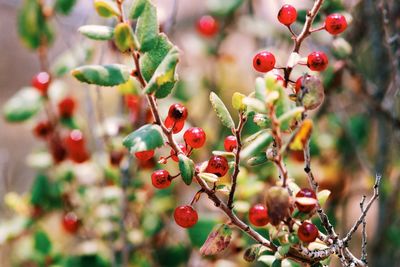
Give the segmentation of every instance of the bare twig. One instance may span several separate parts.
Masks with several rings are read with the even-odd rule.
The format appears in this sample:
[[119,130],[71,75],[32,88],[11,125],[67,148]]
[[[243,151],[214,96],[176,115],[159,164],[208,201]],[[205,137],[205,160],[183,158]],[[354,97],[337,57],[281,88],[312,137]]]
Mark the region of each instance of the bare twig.
[[234,171],[232,175],[231,181],[232,185],[229,195],[228,202],[227,206],[231,209],[233,208],[234,195],[235,193],[237,182],[237,178],[240,171],[240,154],[242,146],[241,137],[241,133],[247,119],[243,112],[240,112],[239,117],[239,124],[237,128],[233,130],[233,132],[236,138],[237,143],[237,147],[235,153],[235,162]]
[[[362,222],[362,250],[361,259],[365,264],[369,263],[367,261],[367,241],[366,224],[366,218],[364,218]],[[361,212],[364,212],[364,205],[366,198],[366,196],[364,195],[361,200],[360,205]]]

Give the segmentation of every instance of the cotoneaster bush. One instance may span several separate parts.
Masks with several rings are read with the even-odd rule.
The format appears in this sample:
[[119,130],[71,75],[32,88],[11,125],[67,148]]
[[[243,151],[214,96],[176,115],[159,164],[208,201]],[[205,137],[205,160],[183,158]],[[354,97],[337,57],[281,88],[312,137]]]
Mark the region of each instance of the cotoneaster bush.
[[[373,197],[362,207],[360,217],[345,236],[338,235],[323,207],[330,193],[327,189],[320,191],[311,166],[310,143],[314,125],[308,111],[318,109],[326,97],[319,73],[328,69],[329,60],[325,52],[316,50],[305,56],[300,50],[305,39],[321,30],[333,35],[341,34],[347,27],[346,17],[338,13],[323,15],[319,12],[324,0],[315,0],[307,12],[301,32],[291,27],[301,17],[295,6],[284,4],[275,18],[290,31],[294,49],[280,61],[272,52],[264,50],[254,51],[254,59],[247,65],[259,74],[253,91],[249,94],[233,93],[231,104],[236,114],[231,114],[217,93],[211,91],[209,98],[217,117],[229,133],[222,140],[224,150],[215,150],[200,161],[193,155],[205,148],[208,138],[205,130],[195,125],[187,126],[192,108],[181,103],[172,103],[164,114],[159,108],[159,103],[169,96],[179,80],[177,68],[181,56],[179,50],[159,28],[156,6],[149,0],[93,0],[94,8],[99,16],[110,20],[106,25],[83,25],[78,31],[88,39],[111,43],[110,47],[131,61],[107,62],[103,64],[74,66],[69,74],[82,83],[97,86],[97,90],[115,90],[102,87],[119,87],[124,106],[130,113],[129,123],[116,123],[116,134],[104,131],[98,137],[103,140],[102,158],[96,153],[89,151],[84,131],[76,119],[77,100],[71,94],[57,95],[57,81],[66,71],[50,69],[46,54],[52,40],[51,19],[55,13],[68,14],[76,1],[58,0],[50,7],[38,0],[25,0],[20,16],[20,33],[25,43],[39,54],[41,61],[41,71],[33,77],[31,86],[18,92],[4,107],[5,118],[11,122],[21,122],[36,116],[41,109],[45,110],[46,119],[39,119],[33,129],[35,136],[44,142],[52,159],[51,164],[40,170],[33,186],[29,203],[24,207],[29,219],[20,227],[33,234],[38,264],[46,264],[50,261],[66,266],[81,266],[88,255],[70,256],[53,252],[50,239],[42,229],[39,222],[54,211],[63,211],[58,220],[67,234],[100,237],[121,255],[123,265],[130,261],[139,264],[143,256],[131,248],[139,238],[143,247],[148,246],[144,240],[163,227],[163,222],[175,222],[177,226],[188,229],[190,235],[198,234],[196,228],[205,214],[197,207],[200,197],[208,197],[210,206],[214,206],[225,216],[222,224],[215,225],[199,250],[203,256],[216,255],[228,249],[232,239],[241,237],[232,235],[233,229],[255,242],[245,248],[244,259],[248,261],[258,260],[270,266],[327,266],[332,257],[338,257],[343,266],[367,266],[364,242],[362,257],[357,257],[348,249],[348,243],[359,226],[365,227],[365,216],[374,200],[378,197],[379,175],[376,180]],[[238,176],[242,169],[273,163],[278,173],[272,183],[265,184],[265,189],[250,206],[245,215],[237,211]],[[146,211],[160,208],[163,197],[179,193],[170,189],[177,183],[183,183],[196,191],[189,203],[177,203],[171,208],[167,218]],[[309,188],[299,188],[286,167],[285,158],[290,153],[299,153],[304,164],[304,176],[308,178]],[[200,35],[211,41],[222,29],[217,16],[206,14],[198,20],[195,27]],[[136,177],[137,173],[148,169],[148,179],[155,190],[154,196],[145,196],[142,183]],[[299,66],[307,66],[311,72],[294,78],[291,71]],[[89,255],[96,266],[108,266],[100,253]],[[259,127],[255,133],[245,136],[243,132],[248,122]],[[318,24],[313,22],[317,15],[327,17]],[[97,172],[104,173],[105,181],[97,181]],[[8,197],[10,204],[16,206],[14,196]],[[241,5],[238,1],[230,7],[234,10]],[[283,60],[288,60],[285,66],[276,65]],[[26,19],[36,17],[33,24]],[[111,137],[124,135],[124,139]],[[161,254],[163,247],[155,249]],[[137,201],[141,196],[145,201]]]

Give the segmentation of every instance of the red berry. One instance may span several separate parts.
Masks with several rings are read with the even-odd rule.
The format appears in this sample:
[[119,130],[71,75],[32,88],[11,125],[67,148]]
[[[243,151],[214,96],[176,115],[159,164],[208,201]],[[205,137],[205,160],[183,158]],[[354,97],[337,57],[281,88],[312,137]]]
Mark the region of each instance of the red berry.
[[274,56],[272,53],[265,51],[263,51],[256,54],[253,59],[253,66],[256,71],[265,73],[273,69],[276,61]]
[[53,160],[56,164],[59,163],[64,160],[67,156],[67,151],[65,147],[65,144],[56,136],[52,136],[54,137],[49,140],[49,149],[51,154],[53,158]]
[[252,206],[249,211],[249,219],[252,224],[259,227],[264,226],[267,224],[268,224],[269,220],[267,208],[265,205],[260,204],[256,204]]
[[[296,94],[301,91],[302,86],[303,84],[304,76],[305,75],[301,76],[296,80],[295,87],[295,92]],[[306,79],[308,77],[310,77],[310,75],[306,75]]]
[[170,129],[173,127],[172,133],[173,132],[175,134],[180,132],[183,128],[185,123],[185,120],[175,121],[170,117],[168,116],[165,121],[164,123],[167,128]]
[[237,146],[237,141],[235,136],[229,135],[231,136],[227,136],[224,141],[224,147],[227,152],[232,152]]
[[74,112],[75,108],[75,101],[73,98],[69,97],[65,98],[61,101],[58,104],[58,108],[60,116],[64,118],[68,118],[72,116]]
[[206,135],[202,128],[196,127],[192,127],[194,128],[189,128],[184,134],[184,139],[187,145],[188,145],[193,148],[199,148],[203,146],[206,140]]
[[[316,201],[317,197],[314,191],[310,189],[307,188],[303,188],[296,194],[296,198],[311,198]],[[308,213],[310,212],[316,207],[316,203],[309,204],[301,203],[297,201],[296,200],[296,205],[300,212]]]
[[174,218],[176,223],[180,226],[184,228],[189,228],[193,226],[197,223],[198,219],[198,215],[196,211],[191,206],[187,205],[185,206],[179,206],[175,209],[174,214]]
[[115,166],[119,166],[124,156],[124,151],[112,151],[110,154],[110,159],[109,157],[110,163],[111,165]]
[[301,241],[308,243],[315,241],[318,236],[318,232],[319,233],[317,228],[314,224],[307,222],[303,222],[300,226],[298,230],[298,236]]
[[210,173],[212,173],[220,177],[224,176],[228,171],[229,169],[228,162],[226,158],[222,156],[212,156],[209,160],[205,172]]
[[155,154],[154,150],[149,150],[147,151],[143,151],[137,152],[135,153],[135,157],[141,161],[147,161],[151,159],[154,155]]
[[163,189],[167,187],[171,184],[171,181],[170,176],[168,171],[164,170],[157,170],[152,173],[151,178],[153,186],[159,189]]
[[314,71],[323,71],[327,68],[328,64],[328,58],[324,52],[320,51],[317,51],[310,54],[309,53],[307,60],[307,64],[310,69]]
[[77,163],[82,163],[89,159],[89,156],[86,150],[85,146],[85,142],[83,134],[80,130],[76,129],[72,131],[71,131],[69,135],[67,136],[66,141],[66,146],[69,158],[73,161]]
[[200,18],[197,23],[197,31],[202,35],[206,37],[211,37],[215,35],[218,32],[219,26],[218,22],[212,16],[206,15]]
[[42,95],[46,95],[51,79],[50,74],[46,72],[41,72],[32,78],[32,86],[36,88]]
[[38,123],[33,130],[34,134],[39,138],[45,138],[52,132],[53,128],[50,122],[48,121],[42,121]]
[[[171,158],[176,162],[179,162],[179,158],[178,157],[173,149],[171,149],[170,154]],[[188,153],[187,152],[186,145],[182,144],[178,144],[178,145],[184,154]]]
[[168,117],[169,117],[176,122],[184,120],[186,120],[188,113],[186,107],[180,104],[174,104],[169,107]]
[[325,27],[326,31],[333,35],[336,35],[341,33],[346,30],[347,26],[347,22],[345,17],[343,15],[339,14],[332,14],[328,16],[327,16],[325,20]]
[[69,212],[63,216],[62,221],[63,228],[68,232],[72,234],[76,233],[79,227],[79,222],[78,218],[76,214],[72,212]]
[[275,74],[276,80],[276,82],[280,82],[284,83],[285,82],[284,78],[280,75],[279,74]]
[[279,21],[283,24],[287,26],[291,25],[292,23],[296,21],[297,17],[297,11],[293,6],[286,4],[284,5],[283,5],[279,11],[278,16],[277,16]]

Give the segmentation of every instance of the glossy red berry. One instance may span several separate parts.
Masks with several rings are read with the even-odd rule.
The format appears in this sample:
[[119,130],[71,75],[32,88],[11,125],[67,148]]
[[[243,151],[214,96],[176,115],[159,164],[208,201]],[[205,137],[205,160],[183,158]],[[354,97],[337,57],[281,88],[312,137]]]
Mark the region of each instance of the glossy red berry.
[[147,151],[143,151],[137,152],[135,153],[135,157],[141,161],[147,161],[151,159],[154,155],[155,154],[154,150],[149,150]]
[[227,172],[228,172],[229,168],[228,162],[226,158],[222,156],[213,156],[209,159],[208,163],[207,168],[206,166],[205,172],[210,173],[212,173],[220,177],[224,176]]
[[49,73],[45,72],[41,72],[32,78],[32,86],[36,88],[42,95],[46,95],[47,93],[48,88],[51,81],[51,77]]
[[303,222],[299,227],[298,232],[298,236],[301,241],[308,243],[315,241],[317,238],[319,233],[317,228],[314,224],[307,222]]
[[[173,149],[170,150],[170,155],[172,159],[176,162],[179,162],[179,158],[178,157]],[[178,145],[184,154],[186,155],[187,151],[186,146],[185,144],[178,144]]]
[[219,25],[215,18],[211,16],[207,15],[205,15],[200,18],[197,23],[197,31],[202,35],[206,37],[211,37],[215,35],[218,31],[219,29]]
[[167,127],[165,128],[171,129],[172,127],[172,132],[175,134],[180,132],[183,128],[185,123],[185,120],[176,121],[172,119],[172,118],[168,116],[165,120],[164,125]]
[[297,18],[297,11],[293,6],[286,4],[284,5],[283,5],[279,11],[278,16],[277,15],[279,22],[280,22],[285,25],[288,26],[295,22]]
[[265,51],[261,51],[254,56],[253,61],[253,66],[256,71],[265,73],[266,72],[270,71],[274,68],[275,64],[276,61],[274,56],[272,53]]
[[259,227],[267,225],[269,221],[268,213],[267,208],[265,205],[261,204],[256,204],[252,206],[249,211],[249,219],[252,224]]
[[89,156],[86,150],[85,146],[85,142],[83,134],[80,130],[76,129],[72,131],[71,131],[69,135],[67,136],[66,141],[65,141],[68,154],[68,157],[73,161],[77,163],[82,163],[89,159]]
[[310,69],[314,71],[323,71],[327,68],[328,64],[328,58],[324,52],[320,51],[317,51],[310,54],[309,53],[307,60],[307,64]]
[[308,201],[297,201],[295,202],[297,207],[301,212],[308,213],[312,211],[316,207],[316,203],[314,200],[318,199],[314,191],[308,188],[303,188],[296,194],[296,198],[308,198],[313,200],[309,202],[311,203],[305,203]]
[[171,183],[169,172],[165,170],[157,170],[153,172],[151,176],[152,183],[155,188],[162,189],[167,188]]
[[72,117],[73,114],[75,109],[76,104],[74,99],[70,97],[66,97],[68,98],[65,98],[61,101],[58,103],[58,107],[59,113],[61,117],[66,118]]
[[38,122],[36,126],[34,127],[33,131],[36,137],[37,136],[39,138],[43,138],[43,139],[49,136],[53,130],[53,128],[50,122],[48,121],[40,121],[42,122]]
[[232,152],[237,146],[237,141],[235,136],[231,135],[229,136],[227,136],[224,141],[224,145],[225,151],[230,152]]
[[178,121],[186,120],[188,113],[186,107],[181,104],[177,103],[170,106],[168,114],[168,117],[177,122]]
[[206,135],[202,128],[196,127],[192,127],[194,128],[189,128],[184,134],[184,139],[187,145],[193,148],[199,148],[203,146],[206,140]]
[[62,221],[63,228],[68,232],[72,234],[76,233],[78,231],[79,225],[79,220],[76,214],[72,212],[68,212],[63,216]]
[[332,14],[326,17],[325,22],[325,27],[326,31],[333,35],[336,35],[341,33],[346,30],[347,26],[347,22],[345,17],[343,15],[334,13],[336,14]]
[[189,228],[193,226],[197,223],[198,219],[198,215],[196,210],[194,210],[191,206],[187,205],[185,206],[179,206],[175,209],[174,214],[174,218],[176,223],[180,226],[184,228]]

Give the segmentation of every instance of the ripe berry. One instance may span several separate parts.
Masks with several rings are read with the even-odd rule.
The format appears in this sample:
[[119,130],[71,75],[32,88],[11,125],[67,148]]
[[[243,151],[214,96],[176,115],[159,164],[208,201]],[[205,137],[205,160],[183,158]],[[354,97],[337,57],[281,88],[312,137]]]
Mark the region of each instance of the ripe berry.
[[284,5],[283,5],[279,11],[278,16],[277,16],[279,21],[283,24],[287,26],[291,25],[292,23],[296,21],[297,17],[297,11],[293,6],[286,4]]
[[[173,149],[171,149],[170,154],[171,158],[176,162],[179,162],[179,158],[178,157]],[[186,145],[182,144],[178,144],[178,145],[184,154],[188,153],[187,152]]]
[[333,35],[336,35],[341,33],[346,30],[347,26],[347,22],[345,17],[343,15],[339,14],[332,14],[328,16],[327,16],[325,20],[325,27],[326,31]]
[[206,135],[202,128],[196,127],[195,127],[188,129],[184,134],[184,139],[187,145],[188,145],[193,148],[199,148],[203,146],[206,140]]
[[66,118],[72,117],[73,114],[75,109],[75,101],[73,98],[69,97],[65,98],[61,101],[58,103],[58,107],[59,113],[61,117]]
[[301,241],[308,243],[315,241],[318,236],[318,232],[319,233],[317,228],[314,224],[307,222],[303,222],[300,226],[298,230],[298,236]]
[[82,163],[89,159],[89,156],[86,150],[85,146],[85,142],[83,134],[80,130],[76,129],[72,131],[71,131],[69,135],[67,137],[65,142],[69,158],[75,162],[78,163]]
[[152,173],[151,178],[153,186],[159,189],[163,189],[167,187],[171,184],[171,181],[170,176],[168,171],[164,170],[157,170]]
[[310,69],[314,71],[323,71],[327,68],[328,64],[328,58],[324,52],[320,51],[317,51],[310,54],[309,53],[307,60],[307,64]]
[[154,150],[149,150],[147,151],[143,151],[137,152],[135,153],[135,157],[141,161],[147,161],[151,159],[154,155],[155,154]]
[[72,234],[76,233],[79,227],[79,222],[78,218],[76,214],[72,212],[68,212],[70,213],[67,213],[63,216],[62,221],[63,228],[68,232]]
[[180,104],[174,104],[169,107],[168,117],[169,117],[176,122],[179,121],[186,120],[188,113],[186,107]]
[[259,227],[264,226],[267,224],[268,224],[269,220],[267,208],[265,205],[260,204],[256,204],[252,206],[249,211],[249,219],[252,224]]
[[218,31],[219,27],[218,22],[212,16],[206,15],[200,18],[197,23],[197,31],[202,35],[206,37],[211,37],[215,35]]
[[184,228],[189,228],[193,226],[197,223],[198,219],[198,215],[196,211],[191,206],[187,205],[185,206],[179,206],[175,209],[174,214],[174,218],[176,223],[180,226]]
[[46,95],[51,79],[50,74],[46,72],[41,72],[32,78],[32,86],[36,88],[42,95]]
[[[314,191],[310,189],[306,188],[302,188],[296,195],[296,198],[310,198],[314,200],[318,199]],[[310,212],[316,207],[316,203],[309,204],[303,203],[296,201],[296,205],[300,212],[308,213]]]
[[[303,74],[302,76],[301,76],[296,80],[295,85],[295,92],[296,94],[301,91],[301,88],[303,84],[304,76]],[[310,75],[306,75],[306,77],[310,77]]]
[[67,151],[65,147],[65,145],[55,134],[49,141],[49,149],[52,156],[53,160],[56,164],[59,163],[65,159],[66,159],[67,155]]
[[40,121],[42,122],[38,122],[38,124],[34,127],[33,131],[35,135],[39,138],[45,138],[52,132],[53,128],[50,122],[48,121]]
[[208,173],[212,173],[220,177],[224,176],[228,171],[229,168],[227,159],[225,157],[221,156],[212,156],[209,160],[205,171]]
[[172,118],[168,116],[165,121],[164,123],[166,127],[166,128],[171,129],[173,127],[172,131],[174,134],[178,133],[183,129],[185,122],[185,120],[181,120],[177,121],[173,120]]
[[237,141],[235,136],[229,135],[231,136],[227,136],[224,141],[224,147],[227,152],[232,152],[237,146]]
[[273,69],[276,61],[274,56],[272,53],[265,51],[261,51],[254,56],[253,61],[253,66],[256,71],[265,73]]

